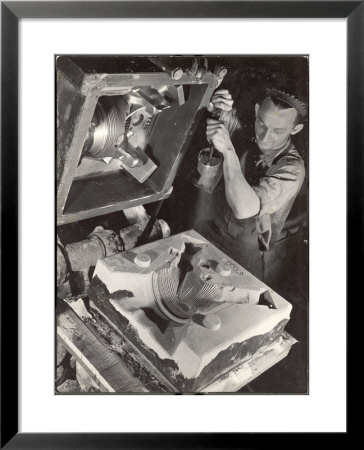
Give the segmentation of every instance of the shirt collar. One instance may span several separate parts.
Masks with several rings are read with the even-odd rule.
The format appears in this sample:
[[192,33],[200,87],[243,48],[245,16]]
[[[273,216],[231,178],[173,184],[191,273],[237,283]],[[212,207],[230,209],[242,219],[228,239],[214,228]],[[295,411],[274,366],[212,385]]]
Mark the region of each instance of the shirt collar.
[[257,168],[261,163],[265,166],[269,168],[272,164],[276,157],[291,147],[292,143],[290,139],[288,139],[287,143],[281,148],[272,153],[267,155],[261,154],[258,157],[256,164]]

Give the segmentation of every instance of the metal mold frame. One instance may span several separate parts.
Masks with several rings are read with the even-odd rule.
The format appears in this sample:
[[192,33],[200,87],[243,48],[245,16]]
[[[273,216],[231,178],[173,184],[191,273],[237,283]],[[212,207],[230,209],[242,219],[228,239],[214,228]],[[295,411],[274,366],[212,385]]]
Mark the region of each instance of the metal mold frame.
[[[62,55],[56,60],[57,74],[57,111],[60,129],[63,136],[74,134],[67,145],[64,139],[57,139],[57,157],[62,155],[62,164],[57,170],[57,225],[63,224],[118,211],[131,207],[154,202],[167,198],[171,192],[174,178],[194,132],[200,122],[203,110],[217,85],[218,78],[211,70],[198,76],[184,74],[175,81],[169,74],[162,71],[140,73],[137,80],[129,73],[114,73],[100,74],[100,67],[92,74],[87,73],[87,69],[82,71],[82,58],[75,59]],[[153,156],[151,160],[157,164],[157,169],[144,185],[133,180],[120,178],[118,186],[114,177],[108,182],[110,175],[104,173],[102,177],[105,188],[97,193],[98,203],[88,199],[87,206],[78,200],[73,199],[73,211],[68,205],[68,201],[78,190],[73,187],[78,181],[82,182],[83,197],[88,198],[87,192],[92,188],[87,179],[75,180],[76,169],[82,148],[79,143],[84,141],[93,114],[100,97],[118,94],[127,86],[141,86],[146,87],[150,85],[157,86],[187,86],[191,89],[190,98],[185,100],[184,109],[158,115],[148,141],[153,149]],[[71,91],[78,101],[74,101],[72,111],[67,120],[61,120],[67,108],[61,98]],[[168,125],[170,120],[188,125],[188,129],[175,128],[171,129]],[[177,136],[170,147],[167,155],[161,153],[160,149],[164,149],[171,140],[174,132]],[[141,64],[149,58],[137,57]],[[92,84],[92,90],[87,87],[88,78]],[[92,55],[97,68],[97,55]],[[179,56],[174,59],[178,68]],[[121,64],[127,58],[121,57]],[[149,60],[152,65],[156,66],[155,62]],[[115,193],[110,195],[110,188]],[[194,58],[190,58],[191,66]]]

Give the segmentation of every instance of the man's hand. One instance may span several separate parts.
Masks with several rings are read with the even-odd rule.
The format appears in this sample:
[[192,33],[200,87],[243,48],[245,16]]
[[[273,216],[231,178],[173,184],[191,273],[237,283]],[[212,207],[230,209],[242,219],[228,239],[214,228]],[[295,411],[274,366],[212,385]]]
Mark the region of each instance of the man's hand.
[[221,118],[223,120],[227,120],[229,116],[232,109],[233,102],[232,97],[228,90],[221,89],[216,91],[213,95],[208,105],[207,110],[211,113],[216,110],[219,109],[223,111]]
[[229,133],[226,127],[224,122],[213,119],[207,118],[207,127],[206,132],[207,140],[210,144],[212,143],[216,149],[224,155],[228,152],[234,150],[234,148],[230,138]]

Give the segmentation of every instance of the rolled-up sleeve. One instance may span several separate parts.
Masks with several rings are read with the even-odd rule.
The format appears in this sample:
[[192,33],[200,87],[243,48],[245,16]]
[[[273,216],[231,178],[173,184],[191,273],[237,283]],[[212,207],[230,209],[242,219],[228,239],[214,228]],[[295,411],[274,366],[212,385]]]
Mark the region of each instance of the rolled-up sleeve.
[[305,176],[305,168],[302,160],[288,156],[282,158],[277,165],[271,168],[266,175],[260,179],[258,184],[252,187],[259,198],[260,202],[260,209],[258,215],[259,216],[266,214],[273,214],[297,194],[301,187]]

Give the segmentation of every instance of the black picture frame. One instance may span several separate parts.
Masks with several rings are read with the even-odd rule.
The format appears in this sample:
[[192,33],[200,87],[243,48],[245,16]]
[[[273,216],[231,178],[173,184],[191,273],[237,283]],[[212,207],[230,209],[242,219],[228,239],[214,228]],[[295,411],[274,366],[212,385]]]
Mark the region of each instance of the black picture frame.
[[[14,300],[18,294],[18,196],[18,23],[21,18],[176,18],[347,18],[347,72],[348,76],[347,97],[347,242],[348,249],[347,272],[348,299],[357,281],[361,279],[363,271],[363,262],[350,257],[362,249],[363,211],[363,184],[361,177],[363,172],[364,122],[363,102],[364,94],[364,1],[207,1],[185,2],[139,1],[95,2],[69,1],[8,2],[1,2],[1,448],[14,449],[55,449],[76,448],[80,449],[113,448],[129,449],[146,448],[160,449],[165,448],[257,448],[274,436],[269,434],[215,433],[172,433],[76,433],[60,434],[38,433],[18,433],[18,324],[9,318],[18,318],[18,304]],[[280,445],[285,445],[288,435],[280,435]],[[302,444],[309,437],[308,433],[299,440]],[[346,437],[349,433],[339,433]]]

